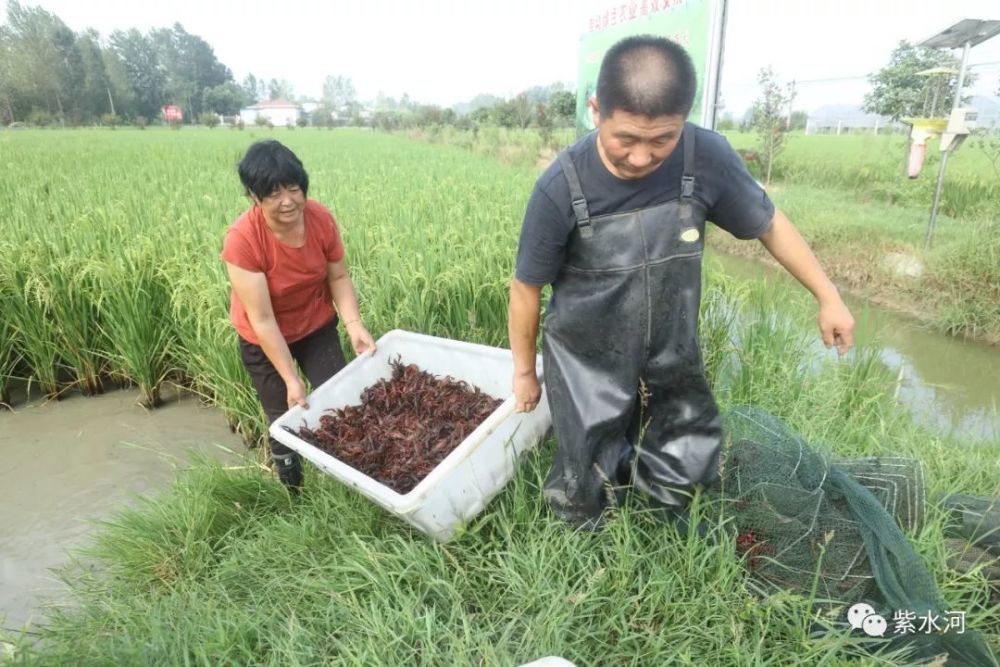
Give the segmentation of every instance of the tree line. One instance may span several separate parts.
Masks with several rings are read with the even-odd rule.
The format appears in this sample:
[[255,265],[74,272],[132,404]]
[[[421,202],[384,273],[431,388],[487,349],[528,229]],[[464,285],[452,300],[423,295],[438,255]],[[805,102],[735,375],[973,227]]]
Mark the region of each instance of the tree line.
[[267,90],[267,85],[250,75],[242,84],[235,83],[231,70],[218,60],[211,46],[203,39],[186,31],[180,23],[143,33],[135,29],[114,31],[105,41],[92,29],[74,32],[56,15],[39,7],[26,7],[16,0],[7,0],[7,24],[0,26],[0,119],[5,123],[24,121],[42,125],[52,123],[77,125],[93,123],[109,116],[130,120],[158,118],[163,104],[176,103],[183,107],[187,117],[193,119],[205,111],[232,114]]
[[[176,22],[171,28],[156,28],[144,33],[136,29],[113,31],[105,40],[93,28],[75,33],[56,15],[40,7],[27,7],[17,0],[7,0],[7,24],[0,26],[0,123],[25,122],[32,125],[74,125],[130,123],[144,125],[160,117],[163,105],[176,104],[182,108],[186,123],[216,121],[217,115],[232,116],[258,100],[295,97],[291,84],[283,79],[260,80],[251,73],[238,83],[230,69],[217,58],[211,45]],[[487,123],[510,127],[557,127],[571,124],[575,109],[575,95],[560,84],[532,88],[508,100],[484,95],[453,109],[417,103],[405,95],[399,100],[380,93],[377,99],[367,105],[360,103],[350,77],[327,76],[319,106],[299,123],[322,126],[352,124],[391,129],[438,124],[470,125]]]

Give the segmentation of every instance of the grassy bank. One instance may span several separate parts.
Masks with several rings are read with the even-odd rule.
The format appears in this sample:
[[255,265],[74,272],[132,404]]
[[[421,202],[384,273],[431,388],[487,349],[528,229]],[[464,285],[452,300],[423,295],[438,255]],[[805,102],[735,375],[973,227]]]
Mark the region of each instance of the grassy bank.
[[[550,442],[528,457],[512,483],[453,544],[434,545],[355,494],[309,470],[308,494],[293,503],[270,477],[253,467],[235,471],[202,464],[165,495],[126,511],[101,529],[84,565],[66,572],[78,605],[55,617],[36,648],[15,637],[24,664],[455,664],[512,665],[554,653],[581,664],[846,665],[867,651],[842,627],[813,636],[829,619],[815,618],[811,599],[787,593],[762,597],[742,566],[729,533],[719,528],[713,541],[683,536],[652,518],[637,501],[624,506],[601,534],[576,534],[552,518],[541,501],[540,487],[552,453]],[[228,325],[226,281],[217,255],[225,228],[244,205],[233,168],[251,138],[277,136],[301,155],[312,179],[310,195],[331,205],[341,225],[367,323],[375,336],[399,328],[496,345],[506,339],[506,293],[521,214],[536,173],[450,147],[361,132],[184,132],[26,132],[0,138],[4,157],[23,178],[0,181],[0,200],[6,208],[0,287],[13,372],[53,384],[54,391],[86,386],[87,377],[119,377],[145,386],[151,401],[164,376],[201,392],[251,436],[263,426]],[[869,349],[843,360],[817,354],[806,295],[778,293],[709,273],[701,322],[706,368],[723,407],[750,403],[780,416],[810,440],[842,456],[900,453],[923,460],[931,495],[947,492],[991,493],[1000,474],[995,443],[944,438],[915,427],[892,397],[893,379]],[[1000,615],[980,575],[955,573],[946,566],[942,515],[934,506],[926,527],[912,538],[951,608],[966,611],[969,626],[1000,642]],[[697,510],[716,524],[723,519],[720,505],[700,498]]]
[[[927,222],[925,210],[912,207],[877,205],[857,201],[847,193],[832,189],[782,182],[772,186],[771,195],[776,204],[786,212],[814,250],[829,275],[839,286],[888,307],[905,312],[944,332],[995,344],[1000,343],[1000,219],[959,220],[943,217],[939,219],[932,249],[923,248],[923,240]],[[714,229],[708,238],[713,247],[725,253],[774,262],[760,244],[742,242]],[[907,275],[900,272],[900,261],[918,267],[921,275]]]

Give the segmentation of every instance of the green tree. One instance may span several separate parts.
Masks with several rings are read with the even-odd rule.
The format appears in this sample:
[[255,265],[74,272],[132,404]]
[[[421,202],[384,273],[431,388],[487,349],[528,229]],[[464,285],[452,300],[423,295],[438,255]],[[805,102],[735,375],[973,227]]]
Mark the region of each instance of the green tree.
[[200,124],[204,125],[210,129],[217,127],[220,123],[219,116],[215,113],[207,111],[200,114],[199,119]]
[[323,104],[312,111],[309,115],[309,124],[315,127],[332,127],[334,123],[333,116],[332,117],[333,110],[329,107]]
[[576,95],[572,92],[564,90],[554,93],[550,98],[547,106],[548,112],[552,118],[553,122],[563,126],[572,126],[576,113]]
[[[868,112],[890,117],[895,121],[905,117],[921,116],[929,112],[930,87],[935,84],[934,78],[917,74],[922,71],[936,67],[944,67],[958,70],[961,61],[949,52],[914,45],[903,39],[890,55],[889,64],[868,77],[873,89],[864,97],[863,108]],[[956,76],[941,86],[939,107],[948,109],[955,95]],[[973,84],[975,76],[967,72],[965,85]]]
[[87,30],[77,36],[77,50],[80,56],[80,64],[83,76],[82,85],[77,97],[77,102],[81,107],[87,117],[95,117],[108,113],[115,116],[124,109],[116,108],[111,89],[111,83],[100,44],[99,34],[92,30]]
[[760,96],[753,104],[752,126],[758,134],[765,171],[765,187],[770,185],[774,162],[784,147],[789,123],[786,113],[794,100],[795,94],[793,85],[783,86],[777,79],[771,67],[761,68],[758,77],[761,92]]
[[290,82],[285,79],[276,79],[272,78],[267,85],[268,99],[273,100],[281,98],[289,100],[293,99],[293,88]]
[[717,124],[716,128],[719,132],[723,132],[735,130],[737,128],[737,124],[733,115],[731,112],[725,112]]
[[480,124],[490,123],[492,107],[487,106],[483,106],[475,109],[469,113],[468,117],[473,123]]
[[357,101],[357,94],[352,79],[348,77],[340,76],[327,76],[324,80],[322,88],[322,101],[328,108],[339,111],[348,107]]
[[251,104],[264,100],[267,94],[267,87],[263,80],[258,80],[252,73],[248,73],[242,82],[241,87],[249,100]]
[[218,61],[211,46],[201,38],[186,31],[181,24],[175,23],[171,29],[155,29],[150,34],[150,39],[154,46],[165,76],[164,91],[168,101],[179,104],[183,107],[188,118],[193,122],[205,107],[202,97],[205,88],[213,88],[233,79],[228,68]]
[[25,106],[44,109],[51,113],[56,112],[61,122],[65,120],[68,107],[74,101],[82,82],[79,54],[76,50],[75,35],[57,16],[37,7],[24,7],[16,0],[9,0],[7,6],[8,27],[6,31],[8,46],[14,59],[12,67],[19,69],[21,86],[20,93],[25,99]]
[[161,108],[166,100],[166,74],[161,64],[157,50],[149,38],[133,28],[127,31],[116,31],[111,34],[109,42],[121,65],[125,78],[134,98],[133,110],[135,114],[153,118],[159,117]]
[[239,113],[240,109],[246,106],[251,102],[246,93],[244,88],[232,81],[228,81],[213,87],[208,87],[203,90],[202,99],[205,110],[224,115],[235,115]]
[[807,126],[809,116],[808,112],[801,110],[793,111],[790,117],[789,128],[791,131],[804,130]]
[[111,98],[109,104],[113,103],[118,114],[133,118],[141,117],[143,115],[137,110],[135,93],[130,85],[125,66],[115,51],[110,48],[104,48],[101,52],[102,59]]
[[19,117],[15,110],[15,105],[20,99],[24,83],[21,69],[15,63],[15,48],[12,32],[5,26],[0,26],[0,124],[9,124]]

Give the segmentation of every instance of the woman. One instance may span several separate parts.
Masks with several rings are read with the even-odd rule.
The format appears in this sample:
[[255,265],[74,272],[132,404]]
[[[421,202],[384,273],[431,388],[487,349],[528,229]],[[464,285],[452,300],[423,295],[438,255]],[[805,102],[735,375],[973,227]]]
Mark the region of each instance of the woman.
[[[300,160],[278,141],[270,140],[253,143],[237,168],[241,182],[253,204],[227,231],[221,256],[226,263],[231,285],[230,318],[239,336],[241,358],[251,377],[270,424],[296,404],[307,408],[306,390],[292,360],[296,361],[313,386],[318,386],[346,365],[337,332],[338,319],[345,328],[356,354],[375,351],[375,344],[360,317],[356,294],[344,260],[345,252],[335,220],[323,205],[307,198],[309,179]],[[303,478],[301,456],[275,440],[269,439],[272,459],[280,480],[295,493],[301,489]]]

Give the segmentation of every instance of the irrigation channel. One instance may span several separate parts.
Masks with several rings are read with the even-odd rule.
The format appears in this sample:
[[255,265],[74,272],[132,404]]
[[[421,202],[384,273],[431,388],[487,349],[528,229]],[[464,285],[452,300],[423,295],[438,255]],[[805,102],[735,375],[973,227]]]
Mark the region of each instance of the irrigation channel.
[[[896,399],[908,408],[917,422],[946,434],[979,440],[1000,440],[1000,376],[996,371],[1000,366],[1000,348],[963,340],[930,330],[910,318],[846,294],[845,299],[856,319],[858,340],[862,343],[874,341],[881,349],[881,359],[897,377]],[[761,278],[781,283],[782,289],[801,290],[791,277],[781,271],[752,260],[713,253],[714,259],[727,274],[741,278]],[[826,353],[817,335],[817,354]]]
[[232,453],[245,451],[240,437],[231,433],[219,411],[202,407],[194,397],[168,394],[164,405],[151,412],[137,406],[137,390],[120,390],[89,398],[76,394],[61,401],[16,403],[15,411],[0,413],[0,504],[4,529],[0,545],[0,628],[15,630],[40,621],[46,602],[59,601],[65,588],[49,569],[67,562],[67,550],[84,544],[96,521],[109,516],[121,505],[167,484],[195,453],[242,465],[242,457]]
[[[89,399],[75,394],[60,402],[18,402],[13,412],[0,412],[0,496],[5,534],[0,544],[0,626],[11,631],[42,620],[46,603],[58,602],[64,587],[49,570],[68,561],[67,551],[84,543],[95,521],[109,516],[124,503],[134,502],[136,495],[162,488],[189,459],[192,451],[242,464],[238,454],[244,450],[239,437],[230,433],[220,412],[202,407],[192,397],[174,396],[161,408],[148,412],[138,406],[133,391],[116,391]],[[862,340],[877,337],[883,361],[899,375],[897,397],[923,424],[965,437],[988,440],[1000,437],[1000,380],[994,372],[1000,362],[1000,350],[955,339],[925,330],[910,320],[880,308],[851,300]],[[712,258],[731,276],[783,281],[791,279],[754,261],[716,255]],[[830,354],[818,345],[816,354]]]

